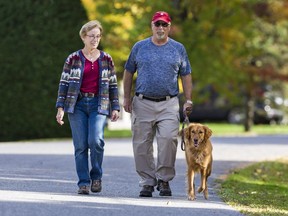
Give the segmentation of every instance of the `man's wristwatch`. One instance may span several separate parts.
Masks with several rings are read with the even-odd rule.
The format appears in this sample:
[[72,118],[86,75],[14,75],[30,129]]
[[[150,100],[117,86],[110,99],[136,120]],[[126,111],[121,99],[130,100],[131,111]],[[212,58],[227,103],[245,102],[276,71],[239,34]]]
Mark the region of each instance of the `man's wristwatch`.
[[193,105],[193,104],[192,100],[186,100],[185,104],[186,103]]

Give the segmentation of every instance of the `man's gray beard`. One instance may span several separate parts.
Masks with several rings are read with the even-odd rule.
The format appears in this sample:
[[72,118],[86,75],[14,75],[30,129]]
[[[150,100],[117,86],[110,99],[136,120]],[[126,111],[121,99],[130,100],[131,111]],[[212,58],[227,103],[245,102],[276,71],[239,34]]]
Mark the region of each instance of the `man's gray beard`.
[[157,39],[161,40],[165,38],[165,34],[160,34],[162,35],[157,34]]

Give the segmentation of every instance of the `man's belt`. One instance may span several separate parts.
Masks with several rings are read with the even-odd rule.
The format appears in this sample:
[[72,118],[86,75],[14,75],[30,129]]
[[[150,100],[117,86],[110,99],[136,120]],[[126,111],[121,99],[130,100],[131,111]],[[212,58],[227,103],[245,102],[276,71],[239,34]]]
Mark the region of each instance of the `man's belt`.
[[178,96],[176,95],[171,95],[157,98],[145,96],[145,95],[138,93],[135,94],[135,95],[143,99],[144,99],[156,102],[166,101],[171,99],[172,98]]

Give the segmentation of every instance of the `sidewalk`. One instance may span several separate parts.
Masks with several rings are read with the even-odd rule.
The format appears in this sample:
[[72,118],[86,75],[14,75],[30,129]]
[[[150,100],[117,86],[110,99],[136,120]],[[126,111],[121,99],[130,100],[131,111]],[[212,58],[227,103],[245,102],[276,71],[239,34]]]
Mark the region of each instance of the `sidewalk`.
[[[151,198],[139,198],[138,176],[135,171],[130,139],[106,139],[105,154],[103,165],[104,172],[103,181],[103,191],[98,194],[92,194],[85,196],[76,194],[77,187],[76,183],[77,179],[74,164],[72,140],[65,140],[46,142],[4,143],[0,143],[0,216],[39,216],[64,215],[75,216],[83,215],[87,216],[104,215],[136,215],[144,216],[178,215],[225,216],[241,216],[239,212],[226,204],[216,195],[214,188],[214,180],[224,174],[228,173],[230,169],[256,161],[287,156],[288,152],[287,136],[265,137],[230,138],[212,137],[214,160],[212,176],[208,179],[210,200],[205,200],[202,194],[197,194],[197,201],[188,201],[186,195],[186,186],[185,182],[186,164],[183,151],[179,147],[177,155],[176,168],[177,173],[170,185],[173,193],[173,197],[160,197],[156,190]],[[196,176],[196,188],[199,183],[199,176]]]

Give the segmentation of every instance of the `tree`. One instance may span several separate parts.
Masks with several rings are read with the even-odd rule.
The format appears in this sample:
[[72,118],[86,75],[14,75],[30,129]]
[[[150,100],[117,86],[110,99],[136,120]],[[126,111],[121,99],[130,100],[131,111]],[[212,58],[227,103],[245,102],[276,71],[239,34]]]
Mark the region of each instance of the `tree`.
[[[250,131],[252,125],[254,101],[256,96],[255,92],[261,83],[265,82],[271,84],[277,83],[277,86],[281,86],[283,80],[287,80],[287,66],[283,66],[287,61],[287,1],[283,0],[273,1],[225,1],[221,0],[215,1],[192,1],[183,1],[178,3],[179,18],[182,24],[180,33],[186,38],[186,46],[190,46],[193,51],[189,53],[196,71],[193,75],[194,80],[201,90],[203,86],[211,84],[219,92],[230,100],[245,106],[246,116],[244,127],[245,131]],[[239,95],[243,95],[246,100],[243,101]]]
[[245,131],[250,131],[252,126],[251,115],[253,112],[253,101],[258,97],[255,93],[258,85],[262,83],[269,84],[279,91],[283,91],[284,96],[285,86],[283,83],[288,81],[288,66],[287,62],[288,58],[288,45],[287,41],[288,33],[287,29],[288,25],[288,20],[287,22],[288,15],[287,11],[288,7],[288,1],[284,0],[278,0],[276,1],[258,1],[251,6],[254,15],[253,20],[248,27],[250,36],[246,44],[247,49],[250,51],[249,55],[242,57],[241,67],[250,79],[249,80],[246,85],[247,98],[247,102],[245,127]]
[[251,127],[247,127],[247,121],[252,121],[253,115],[251,115],[254,101],[253,97],[254,87],[265,81],[270,82],[263,73],[264,69],[255,74],[255,70],[250,70],[253,62],[262,62],[268,60],[282,66],[277,68],[273,63],[274,77],[283,77],[285,70],[283,66],[287,53],[286,47],[287,29],[287,0],[238,0],[228,1],[224,0],[210,1],[195,0],[147,1],[116,0],[108,2],[99,0],[81,0],[95,5],[93,16],[102,20],[107,29],[105,38],[103,42],[104,48],[108,50],[115,59],[120,80],[126,59],[133,44],[137,41],[151,35],[150,23],[153,13],[158,10],[167,10],[172,17],[172,27],[171,36],[185,45],[192,65],[194,82],[193,97],[196,105],[207,98],[198,93],[208,85],[213,85],[214,89],[229,100],[233,105],[246,106],[247,119],[245,129],[249,131]]

